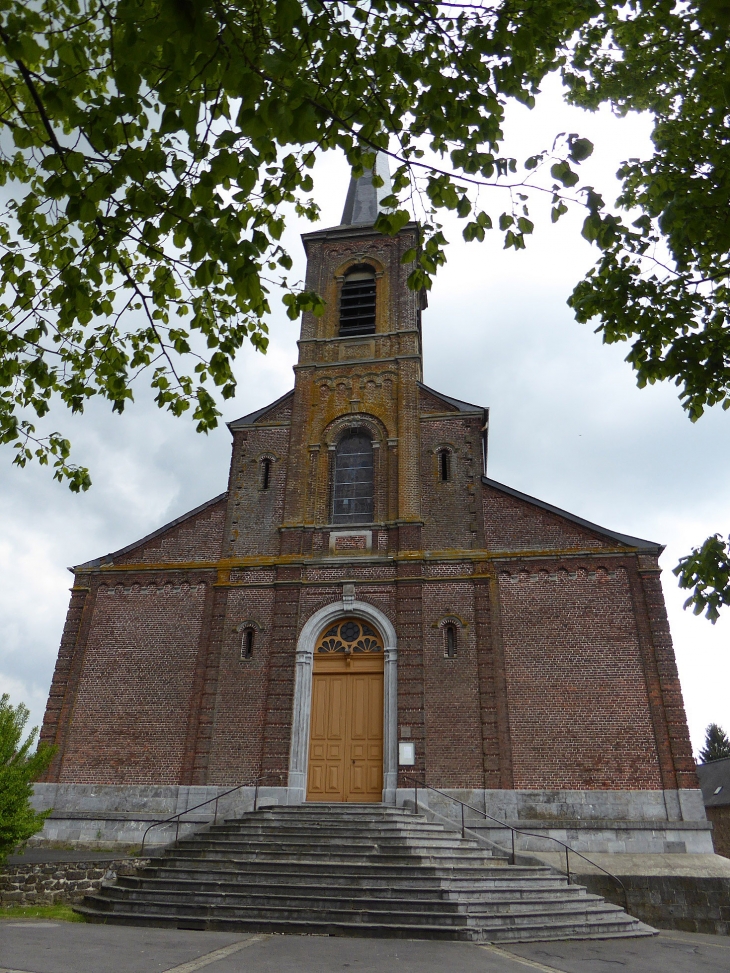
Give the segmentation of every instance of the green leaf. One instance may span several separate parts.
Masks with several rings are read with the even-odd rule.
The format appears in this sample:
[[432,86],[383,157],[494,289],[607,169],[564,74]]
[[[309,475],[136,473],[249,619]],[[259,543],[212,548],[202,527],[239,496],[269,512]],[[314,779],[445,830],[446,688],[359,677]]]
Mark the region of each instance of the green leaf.
[[569,156],[572,161],[576,163],[580,163],[592,155],[594,148],[592,142],[585,138],[572,138],[569,142]]
[[566,187],[570,188],[578,183],[579,177],[571,169],[567,161],[563,161],[553,164],[550,170],[552,177],[560,182]]

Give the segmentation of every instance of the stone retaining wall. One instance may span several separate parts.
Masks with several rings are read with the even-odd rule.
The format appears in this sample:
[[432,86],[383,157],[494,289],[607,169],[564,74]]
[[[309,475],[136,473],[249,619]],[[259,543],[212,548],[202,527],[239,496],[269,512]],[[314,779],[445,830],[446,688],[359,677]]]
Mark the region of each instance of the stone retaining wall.
[[61,902],[72,903],[81,901],[82,897],[99,888],[103,881],[113,881],[118,874],[132,874],[138,867],[148,864],[149,860],[127,858],[118,860],[66,862],[54,862],[8,865],[0,869],[0,906],[21,905],[48,905]]
[[[656,928],[717,935],[730,935],[730,877],[695,877],[671,875],[622,875],[621,879],[628,892],[628,910],[630,914]],[[576,875],[575,880],[590,891],[624,908],[624,898],[622,892],[608,876],[592,874]]]

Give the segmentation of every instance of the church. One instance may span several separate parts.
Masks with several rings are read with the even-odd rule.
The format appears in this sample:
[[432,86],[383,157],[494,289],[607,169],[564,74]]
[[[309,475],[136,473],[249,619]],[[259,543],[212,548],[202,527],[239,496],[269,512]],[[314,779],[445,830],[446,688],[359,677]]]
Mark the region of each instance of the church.
[[426,295],[409,290],[403,254],[418,245],[415,223],[389,238],[374,230],[380,200],[389,193],[386,160],[378,157],[385,186],[375,189],[370,172],[351,182],[340,226],[304,233],[308,286],[327,302],[324,316],[304,315],[292,391],[229,424],[233,454],[225,492],[140,540],[77,567],[41,737],[58,751],[35,799],[54,810],[43,836],[54,840],[138,842],[146,823],[238,786],[232,809],[250,809],[254,789],[279,805],[325,802],[405,804],[416,781],[461,798],[506,822],[569,838],[585,851],[713,852],[696,775],[660,581],[661,545],[599,526],[489,478],[488,465],[489,410],[423,384],[421,323]]

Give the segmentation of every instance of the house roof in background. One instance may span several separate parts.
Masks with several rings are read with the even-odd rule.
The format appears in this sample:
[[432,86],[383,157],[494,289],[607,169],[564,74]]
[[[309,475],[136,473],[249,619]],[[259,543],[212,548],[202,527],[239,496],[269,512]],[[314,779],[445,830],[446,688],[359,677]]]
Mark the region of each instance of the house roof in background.
[[730,757],[728,757],[697,765],[697,772],[703,796],[705,807],[716,807],[730,804]]

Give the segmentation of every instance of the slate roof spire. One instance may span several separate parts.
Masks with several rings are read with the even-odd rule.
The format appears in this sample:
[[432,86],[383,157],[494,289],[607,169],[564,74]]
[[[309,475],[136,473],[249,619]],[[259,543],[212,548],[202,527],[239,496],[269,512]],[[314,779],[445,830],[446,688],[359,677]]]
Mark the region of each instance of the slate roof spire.
[[[377,154],[373,170],[365,170],[359,179],[352,178],[349,186],[342,218],[341,225],[364,225],[373,224],[377,218],[382,199],[392,193],[388,159],[388,155],[380,150]],[[383,179],[383,187],[375,188],[372,183],[373,171]]]

